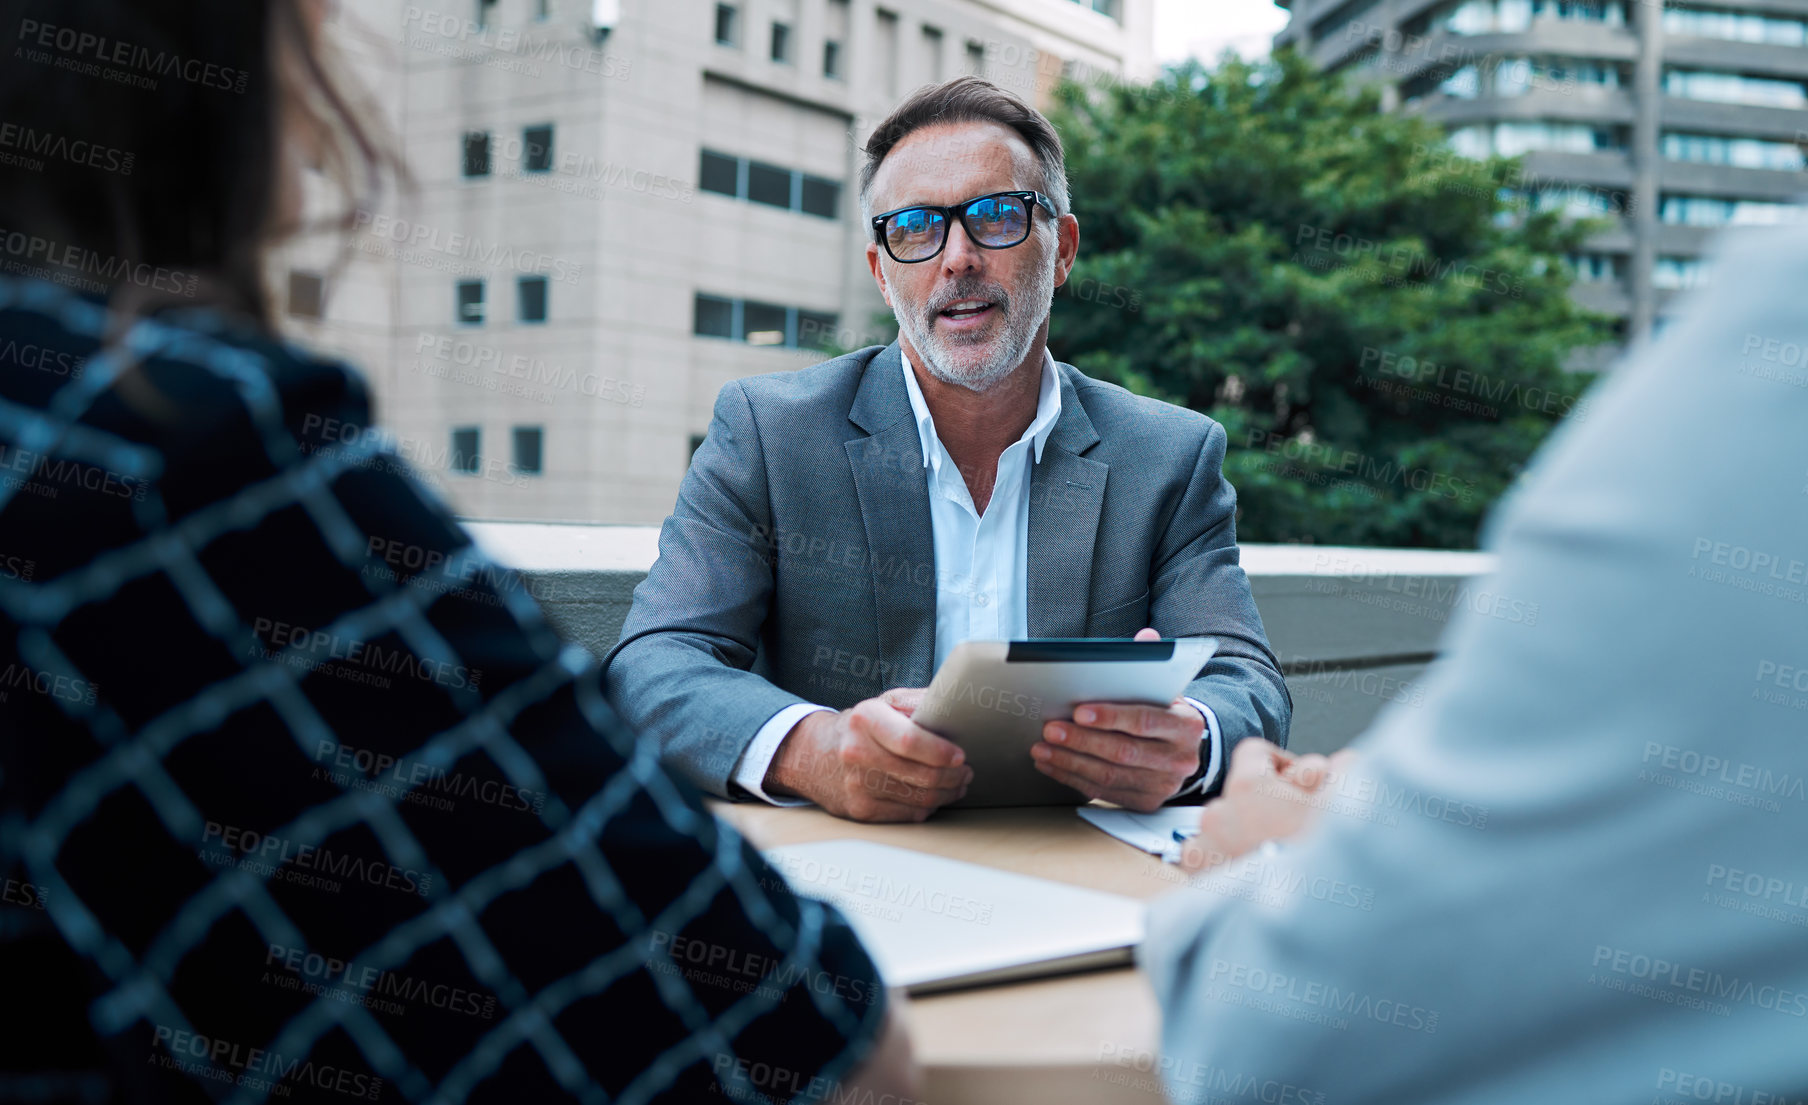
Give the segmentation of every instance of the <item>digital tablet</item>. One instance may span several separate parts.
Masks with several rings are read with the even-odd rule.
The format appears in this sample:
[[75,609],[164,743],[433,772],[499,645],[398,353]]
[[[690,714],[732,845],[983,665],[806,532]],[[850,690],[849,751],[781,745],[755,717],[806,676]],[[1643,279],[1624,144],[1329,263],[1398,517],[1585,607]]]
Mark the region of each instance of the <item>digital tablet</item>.
[[1124,639],[1064,639],[968,641],[958,644],[935,676],[912,720],[962,747],[975,774],[966,796],[952,807],[982,807],[1085,804],[1087,797],[1037,771],[1029,750],[1041,739],[1045,721],[1072,719],[1074,707],[1087,701],[1168,705],[1178,696],[1214,654],[1217,642],[1209,637],[1138,642]]

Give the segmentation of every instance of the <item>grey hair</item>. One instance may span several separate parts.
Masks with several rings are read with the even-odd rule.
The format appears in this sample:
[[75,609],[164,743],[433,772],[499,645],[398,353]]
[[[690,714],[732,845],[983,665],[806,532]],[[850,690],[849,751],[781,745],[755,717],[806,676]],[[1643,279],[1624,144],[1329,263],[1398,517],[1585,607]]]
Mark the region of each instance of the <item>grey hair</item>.
[[859,199],[864,223],[871,220],[871,187],[882,162],[897,145],[914,132],[937,123],[992,122],[1012,129],[1027,143],[1035,157],[1041,179],[1039,188],[1053,203],[1058,214],[1068,214],[1070,198],[1063,146],[1057,129],[1041,113],[1010,92],[977,76],[966,76],[918,90],[877,126],[863,149],[867,158],[859,178]]

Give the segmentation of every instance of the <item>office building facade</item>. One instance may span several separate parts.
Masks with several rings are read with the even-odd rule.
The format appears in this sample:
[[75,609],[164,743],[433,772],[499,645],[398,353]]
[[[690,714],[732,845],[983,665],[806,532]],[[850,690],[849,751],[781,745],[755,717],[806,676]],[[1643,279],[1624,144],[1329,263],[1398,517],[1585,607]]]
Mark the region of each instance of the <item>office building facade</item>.
[[1707,239],[1720,227],[1791,221],[1805,189],[1803,149],[1808,142],[1808,0],[1277,0],[1292,16],[1275,45],[1293,45],[1320,66],[1382,85],[1384,106],[1420,113],[1448,129],[1452,151],[1473,156],[1524,154],[1524,173],[1506,182],[1526,203],[1613,222],[1575,258],[1578,300],[1623,320],[1628,339],[1662,326],[1670,300],[1705,277],[1702,256]]
[[363,0],[342,5],[331,25],[414,177],[409,192],[352,213],[352,240],[322,235],[289,249],[276,276],[294,332],[351,358],[373,381],[380,424],[466,517],[651,523],[665,517],[723,383],[746,375],[801,368],[834,351],[891,339],[865,260],[857,194],[860,149],[875,124],[915,87],[973,72],[1041,102],[1062,76],[1146,76],[1153,63],[1151,0]]

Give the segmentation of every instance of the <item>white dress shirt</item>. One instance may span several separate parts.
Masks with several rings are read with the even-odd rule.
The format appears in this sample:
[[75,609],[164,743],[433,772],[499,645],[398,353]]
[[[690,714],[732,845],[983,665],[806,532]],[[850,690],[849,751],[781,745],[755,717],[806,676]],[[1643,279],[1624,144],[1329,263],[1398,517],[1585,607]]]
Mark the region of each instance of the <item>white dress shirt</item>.
[[[983,515],[976,509],[964,478],[939,437],[907,355],[901,362],[908,397],[917,422],[927,475],[937,587],[934,665],[937,671],[956,645],[968,639],[1019,639],[1028,637],[1027,587],[1029,508],[1032,471],[1062,411],[1059,375],[1051,356],[1045,351],[1036,415],[1022,435],[1000,455],[991,499]],[[743,789],[775,805],[806,805],[807,801],[769,796],[762,788],[765,775],[784,738],[803,717],[830,707],[800,702],[778,712],[762,726],[737,763],[731,779]],[[1207,769],[1187,792],[1208,788],[1222,768],[1222,740],[1214,713],[1202,703],[1187,699],[1204,716]]]

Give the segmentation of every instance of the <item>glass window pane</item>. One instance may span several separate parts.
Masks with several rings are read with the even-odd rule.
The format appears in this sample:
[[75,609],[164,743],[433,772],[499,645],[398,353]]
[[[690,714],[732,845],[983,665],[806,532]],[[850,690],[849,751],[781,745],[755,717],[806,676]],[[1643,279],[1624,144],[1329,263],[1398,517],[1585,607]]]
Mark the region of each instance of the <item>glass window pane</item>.
[[293,270],[289,274],[288,297],[288,313],[293,317],[320,319],[324,312],[324,279],[320,274]]
[[826,218],[833,219],[838,217],[840,186],[838,182],[805,175],[802,180],[801,197],[802,212]]
[[791,183],[792,173],[788,170],[752,161],[748,167],[748,199],[756,202],[789,209],[791,205]]
[[738,159],[710,151],[704,150],[701,155],[700,176],[700,190],[731,196],[738,195]]
[[839,79],[843,76],[841,63],[842,51],[842,45],[839,41],[829,40],[824,42],[823,71],[824,76],[831,79]]
[[464,137],[463,156],[463,175],[467,178],[485,177],[491,174],[491,147],[490,134],[486,132],[467,132]]
[[548,279],[543,276],[523,276],[518,279],[518,321],[526,323],[540,323],[546,321],[548,314]]
[[789,25],[781,22],[773,22],[771,29],[770,57],[773,62],[788,64],[791,60],[791,29]]
[[451,431],[451,447],[449,465],[452,471],[469,474],[477,473],[480,469],[479,444],[480,440],[479,429],[475,427],[457,427]]
[[749,301],[743,307],[745,339],[750,345],[785,345],[787,341],[787,311],[785,307]]
[[736,44],[737,19],[737,10],[732,4],[718,3],[715,10],[715,39],[718,44],[732,46]]
[[798,321],[797,347],[830,352],[837,352],[839,343],[837,339],[838,319],[837,314],[799,310]]
[[456,321],[462,325],[481,325],[485,320],[484,303],[484,284],[482,280],[460,281],[457,285],[457,310]]
[[539,475],[543,470],[543,428],[538,426],[518,426],[513,428],[512,470],[518,474]]
[[693,334],[704,336],[729,339],[735,338],[733,322],[733,300],[698,293],[695,297]]
[[530,173],[551,172],[553,156],[553,126],[549,124],[523,128],[523,171]]

